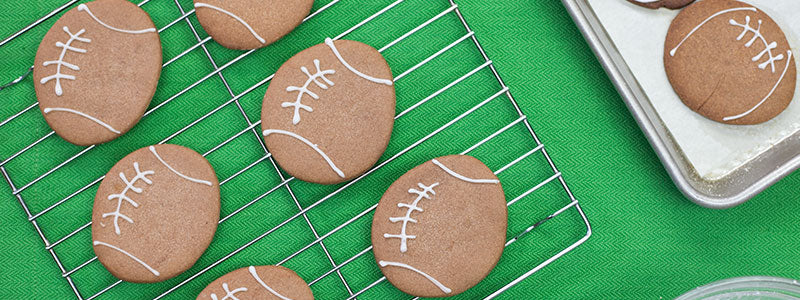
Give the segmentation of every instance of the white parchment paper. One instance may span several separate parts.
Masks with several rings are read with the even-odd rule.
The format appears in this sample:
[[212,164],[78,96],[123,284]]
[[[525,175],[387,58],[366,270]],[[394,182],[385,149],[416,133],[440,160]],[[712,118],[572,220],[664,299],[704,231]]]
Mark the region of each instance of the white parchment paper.
[[[692,111],[682,103],[668,81],[663,64],[664,41],[670,24],[679,11],[663,9],[653,10],[640,7],[623,0],[587,0],[651,102],[657,112],[688,160],[694,167],[700,176],[708,180],[715,180],[723,177],[800,129],[800,84],[798,84],[794,99],[786,110],[775,118],[763,124],[747,126],[726,125],[709,120]],[[746,0],[746,2],[764,11],[778,23],[786,34],[797,62],[799,58],[797,33],[800,33],[800,0]]]

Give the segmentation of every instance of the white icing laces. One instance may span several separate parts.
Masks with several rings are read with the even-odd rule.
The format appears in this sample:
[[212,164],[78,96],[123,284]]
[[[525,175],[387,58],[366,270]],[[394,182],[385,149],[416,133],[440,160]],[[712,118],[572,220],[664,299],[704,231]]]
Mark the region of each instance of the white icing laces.
[[275,296],[283,300],[293,300],[279,293],[265,283],[258,275],[254,266],[251,266],[247,268],[249,272],[256,281],[269,292]]
[[753,63],[759,61],[766,53],[768,57],[767,61],[757,65],[761,70],[765,69],[767,65],[770,65],[773,74],[775,71],[775,66],[774,62],[784,59],[783,53],[776,56],[773,56],[772,50],[777,47],[777,42],[774,41],[769,44],[761,32],[762,20],[758,19],[758,27],[754,28],[750,26],[751,17],[747,14],[744,24],[737,23],[734,19],[729,19],[729,24],[735,26],[743,28],[742,33],[737,38],[738,42],[750,32],[753,33],[753,38],[744,45],[748,48],[751,47],[756,40],[760,40],[763,44],[765,48],[764,50],[752,58]]
[[402,222],[401,230],[400,234],[391,234],[385,233],[383,238],[398,238],[401,240],[400,251],[404,253],[407,252],[407,239],[416,239],[416,235],[407,235],[407,226],[409,222],[413,223],[417,223],[417,220],[410,217],[414,211],[424,212],[418,205],[422,198],[431,199],[429,193],[433,195],[437,193],[432,189],[440,184],[437,182],[427,186],[423,185],[422,183],[418,183],[418,186],[423,190],[418,190],[412,188],[408,190],[409,193],[418,195],[411,204],[403,203],[398,203],[398,207],[408,209],[403,217],[390,217],[389,221],[393,223]]
[[212,293],[210,294],[210,298],[213,300],[241,300],[234,295],[237,293],[241,292],[245,292],[249,289],[242,287],[232,290],[230,290],[228,285],[227,283],[223,283],[222,285],[223,289],[226,293],[223,297],[224,298],[219,299],[216,294]]
[[115,211],[102,214],[101,218],[112,217],[116,235],[120,235],[120,230],[118,222],[120,218],[130,223],[134,223],[134,221],[129,217],[121,213],[122,204],[127,203],[136,208],[140,205],[139,204],[126,195],[128,191],[132,191],[138,194],[142,193],[143,189],[134,185],[140,180],[149,185],[153,182],[145,176],[155,174],[152,170],[142,172],[140,170],[138,162],[134,162],[133,165],[136,175],[130,180],[128,180],[123,172],[119,172],[119,176],[126,185],[124,189],[120,193],[109,195],[107,199],[110,200],[117,200],[117,205]]
[[[308,89],[309,85],[313,82],[317,87],[326,90],[335,83],[324,75],[336,74],[334,69],[321,69],[319,59],[314,59],[313,62],[316,68],[316,72],[312,75],[305,66],[301,66],[301,71],[308,77],[302,87],[294,86],[288,86],[286,89],[287,92],[299,92],[294,102],[282,102],[281,107],[286,108],[291,107],[294,109],[292,123],[296,126],[300,121],[300,109],[310,112],[314,110],[309,106],[301,103],[302,97],[307,94],[317,101],[320,97]],[[332,38],[326,38],[325,43],[331,50],[342,65],[346,67],[349,71],[366,80],[374,83],[388,85],[393,85],[393,81],[388,79],[383,79],[372,77],[361,72],[350,65],[342,56],[336,47]]]
[[[288,107],[294,107],[293,124],[298,124],[300,121],[300,115],[299,110],[302,109],[312,113],[312,108],[301,103],[302,97],[307,94],[314,99],[319,99],[319,96],[308,89],[309,85],[313,82],[315,85],[324,90],[328,89],[328,85],[332,86],[335,84],[324,75],[335,74],[334,69],[320,70],[320,61],[314,58],[313,62],[317,70],[314,74],[310,74],[308,69],[304,66],[301,67],[301,70],[308,78],[302,87],[292,86],[288,86],[286,89],[287,92],[293,92],[297,90],[298,94],[294,102],[284,102],[280,105],[285,108]],[[325,83],[319,81],[319,79],[323,80]]]
[[57,96],[61,96],[63,92],[60,79],[75,80],[75,76],[61,73],[62,66],[63,66],[76,71],[80,70],[79,66],[63,61],[68,50],[69,51],[80,53],[87,53],[86,49],[76,47],[71,44],[75,41],[86,43],[90,43],[91,39],[81,37],[79,36],[85,32],[85,29],[81,29],[77,33],[73,34],[66,25],[62,28],[70,37],[66,43],[58,42],[54,43],[56,47],[62,48],[61,52],[58,59],[54,61],[46,61],[41,65],[46,66],[54,64],[56,65],[56,74],[45,77],[40,80],[40,84],[44,84],[51,80],[55,79],[55,86],[54,91]]

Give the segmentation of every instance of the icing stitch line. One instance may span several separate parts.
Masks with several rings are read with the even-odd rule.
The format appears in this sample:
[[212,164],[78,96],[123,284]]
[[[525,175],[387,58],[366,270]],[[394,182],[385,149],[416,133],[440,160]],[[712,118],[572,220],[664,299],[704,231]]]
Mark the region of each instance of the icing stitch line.
[[[334,69],[321,70],[320,65],[320,61],[314,58],[313,62],[316,68],[316,73],[312,75],[305,66],[301,66],[301,71],[308,76],[308,78],[302,87],[292,86],[288,86],[285,91],[289,92],[298,91],[298,94],[294,102],[282,102],[281,107],[285,108],[290,107],[294,107],[293,124],[298,124],[300,120],[299,110],[303,109],[309,112],[314,111],[311,107],[301,103],[302,97],[306,94],[310,96],[314,99],[319,99],[319,96],[315,93],[311,92],[308,87],[312,82],[320,88],[324,90],[328,90],[328,85],[333,86],[334,82],[325,77],[325,75],[336,74]],[[318,79],[322,79],[325,83],[319,81]]]
[[212,187],[212,183],[208,181],[194,178],[187,176],[179,172],[171,166],[164,161],[158,154],[156,151],[154,146],[149,146],[149,149],[158,160],[171,171],[177,175],[189,181],[197,183],[204,184]]
[[379,263],[380,267],[392,266],[404,268],[415,272],[423,276],[430,281],[435,285],[442,291],[447,294],[451,293],[453,291],[447,287],[431,276],[409,265],[397,262],[385,261],[381,260]]
[[750,11],[757,12],[757,9],[753,7],[740,7],[738,8],[733,8],[720,11],[712,15],[706,19],[694,28],[681,40],[677,46],[670,51],[670,56],[674,56],[678,48],[691,36],[701,27],[709,21],[714,18],[720,15],[732,12],[739,11]]
[[84,11],[99,24],[111,30],[112,30],[124,33],[135,34],[139,34],[152,32],[156,32],[156,28],[149,28],[138,30],[130,30],[120,29],[109,25],[105,23],[95,16],[90,10],[86,4],[80,4],[78,7],[78,11]]
[[312,148],[323,157],[323,158],[329,165],[341,178],[345,178],[344,174],[321,149],[317,145],[312,143],[305,138],[295,133],[283,130],[275,129],[268,129],[263,131],[263,134],[265,137],[271,134],[276,133],[286,135],[292,137],[301,141],[306,144]]
[[195,3],[195,8],[204,7],[213,9],[223,13],[233,18],[239,22],[248,29],[251,33],[260,43],[265,44],[266,42],[248,23],[238,16],[228,11],[218,7],[209,4],[203,3]]
[[86,43],[90,43],[91,39],[79,37],[85,32],[85,28],[80,30],[74,34],[70,32],[68,26],[61,27],[70,37],[66,43],[58,42],[54,43],[56,47],[61,47],[62,50],[57,61],[46,61],[41,65],[46,66],[53,64],[56,64],[56,74],[42,78],[40,81],[41,85],[53,79],[56,79],[55,90],[55,94],[60,97],[63,93],[60,80],[63,79],[75,80],[76,76],[61,73],[61,67],[64,66],[76,71],[81,69],[76,65],[65,62],[64,59],[67,51],[72,51],[80,53],[86,53],[87,50],[72,46],[72,42],[77,40],[78,41]]
[[407,239],[416,239],[416,235],[407,235],[407,228],[408,222],[417,223],[418,220],[411,218],[411,214],[415,211],[424,212],[418,205],[422,198],[428,199],[432,199],[428,193],[435,195],[436,194],[433,188],[439,185],[439,181],[428,186],[423,185],[422,183],[418,183],[418,186],[423,190],[409,189],[408,192],[412,194],[417,194],[416,198],[410,205],[406,203],[398,203],[397,206],[401,208],[407,208],[406,214],[402,217],[390,217],[389,221],[393,223],[402,221],[401,234],[392,234],[384,233],[384,238],[397,238],[401,239],[400,250],[403,253],[407,252]]
[[[155,174],[152,170],[142,172],[140,170],[138,162],[134,162],[133,165],[136,174],[129,182],[122,171],[118,175],[126,185],[120,194],[112,194],[107,197],[108,200],[117,199],[117,206],[115,211],[102,214],[101,218],[112,216],[116,234],[120,236],[120,231],[118,223],[119,217],[130,223],[134,223],[134,221],[129,217],[121,213],[122,203],[126,202],[136,208],[140,205],[125,194],[131,190],[138,194],[142,193],[142,188],[135,187],[135,183],[139,180],[144,181],[147,185],[152,184],[152,181],[145,176]],[[102,222],[100,226],[104,226]]]
[[94,117],[79,111],[74,110],[66,108],[54,107],[49,107],[44,109],[44,113],[47,114],[54,111],[67,112],[75,114],[81,116],[90,120],[104,127],[110,131],[116,134],[120,134],[121,132],[115,129],[108,124]]
[[757,65],[760,69],[764,70],[770,64],[772,73],[775,73],[775,62],[784,59],[783,53],[776,56],[773,55],[772,50],[777,47],[777,42],[769,43],[761,32],[762,20],[758,19],[758,28],[754,28],[750,26],[750,16],[748,15],[745,19],[745,23],[741,24],[733,19],[728,20],[730,25],[743,28],[742,33],[737,37],[737,41],[741,41],[749,31],[753,33],[753,38],[744,45],[749,49],[756,40],[760,40],[766,48],[763,51],[751,58],[753,62],[755,62],[761,59],[766,53],[768,57],[767,61]]
[[775,91],[782,81],[786,74],[791,63],[792,55],[791,50],[787,50],[787,55],[786,66],[780,77],[769,93],[758,103],[753,107],[747,111],[741,114],[727,117],[723,118],[724,121],[729,121],[738,119],[748,115],[754,111],[764,103]]
[[469,178],[458,173],[450,169],[435,159],[431,161],[438,166],[443,170],[452,176],[464,181],[472,183],[490,183],[495,184],[499,183],[499,180],[493,179],[475,179]]
[[346,62],[337,49],[334,44],[333,40],[330,38],[325,38],[325,44],[329,46],[332,51],[341,63],[352,72],[361,77],[367,80],[375,83],[389,85],[393,85],[393,82],[391,80],[375,78],[360,72]]
[[[223,283],[222,285],[223,289],[226,293],[222,300],[239,300],[236,296],[235,294],[241,292],[245,292],[248,290],[246,287],[242,287],[235,289],[231,291],[227,283]],[[210,295],[211,299],[215,300],[219,300],[216,294],[212,293]]]
[[277,292],[264,283],[260,277],[258,275],[254,266],[250,266],[248,269],[250,273],[257,282],[271,293],[277,297],[283,300],[293,300],[291,299],[286,297]]
[[124,250],[121,249],[113,245],[103,242],[95,240],[93,243],[96,246],[100,245],[101,246],[105,246],[110,248],[116,250],[132,259],[137,262],[143,266],[153,274],[157,277],[161,274],[156,270],[144,262],[140,259]]

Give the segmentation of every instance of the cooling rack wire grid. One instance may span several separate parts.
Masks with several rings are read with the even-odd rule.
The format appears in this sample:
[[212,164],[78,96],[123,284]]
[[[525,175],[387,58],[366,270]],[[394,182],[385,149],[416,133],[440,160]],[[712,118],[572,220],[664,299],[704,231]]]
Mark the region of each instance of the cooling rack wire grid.
[[[248,63],[235,64],[269,48],[245,51],[221,58],[213,51],[218,48],[197,24],[190,1],[166,0],[145,0],[137,4],[153,16],[171,8],[173,16],[158,28],[165,50],[164,69],[190,55],[210,66],[201,78],[162,83],[142,122],[129,135],[133,149],[154,143],[175,143],[189,146],[209,158],[221,179],[223,217],[214,243],[192,269],[164,283],[141,286],[120,281],[103,269],[90,249],[91,202],[102,176],[81,183],[70,179],[76,173],[104,174],[111,165],[92,162],[91,156],[116,142],[82,148],[68,145],[51,131],[37,112],[34,94],[14,101],[29,103],[0,122],[0,136],[12,137],[13,123],[29,117],[37,130],[43,133],[0,155],[0,171],[65,280],[78,299],[113,298],[115,292],[157,299],[179,295],[192,296],[221,274],[252,264],[273,264],[291,266],[307,281],[319,299],[410,298],[392,287],[380,273],[371,254],[370,235],[371,214],[386,187],[408,169],[434,157],[453,153],[470,154],[484,161],[500,177],[509,200],[509,231],[504,254],[496,270],[480,284],[460,296],[467,298],[494,298],[586,241],[591,236],[591,225],[558,169],[454,1],[388,0],[369,5],[350,0],[318,0],[304,24],[327,18],[352,16],[336,22],[349,26],[345,31],[324,32],[335,40],[345,38],[361,40],[371,36],[387,37],[385,41],[366,42],[379,49],[392,65],[398,85],[398,112],[393,137],[386,153],[375,166],[359,177],[344,184],[320,187],[304,183],[281,172],[263,143],[259,129],[260,101],[267,83],[275,76],[263,67],[257,82],[242,90],[222,73]],[[17,39],[77,4],[79,0],[71,0],[0,42],[0,47],[12,47]],[[163,139],[145,130],[150,120],[187,120],[179,130],[170,130]],[[232,116],[235,131],[212,137],[191,130],[220,123],[221,114]],[[167,29],[191,33],[191,45],[175,50],[163,36]],[[24,75],[6,85],[1,90],[29,84],[30,67]],[[54,143],[74,151],[60,155],[44,155]],[[200,112],[192,103],[200,98],[217,106]],[[36,159],[38,168],[14,165],[23,157]],[[179,91],[165,97],[164,86],[180,85]],[[253,232],[234,232],[223,225],[230,223]],[[165,115],[159,111],[187,112],[196,111],[188,116]],[[226,191],[225,186],[230,182],[239,181],[236,191]],[[62,193],[54,198],[41,190],[58,190]],[[422,19],[408,26],[400,26],[405,19]],[[223,97],[203,97],[216,89]],[[418,47],[420,38],[433,49]],[[112,154],[115,160],[125,155],[117,151]],[[299,50],[317,43],[307,41]],[[272,59],[275,67],[285,60]],[[410,82],[403,93],[403,79]],[[450,82],[432,88],[436,82]],[[255,195],[246,199],[239,199],[245,194]],[[252,222],[261,226],[243,227]],[[179,53],[166,59],[168,52]]]

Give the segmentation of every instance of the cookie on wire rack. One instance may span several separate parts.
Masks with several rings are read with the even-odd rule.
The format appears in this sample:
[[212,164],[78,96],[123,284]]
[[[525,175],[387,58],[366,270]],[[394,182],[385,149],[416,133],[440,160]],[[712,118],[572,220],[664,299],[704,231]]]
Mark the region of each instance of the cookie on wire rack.
[[141,118],[155,93],[162,66],[161,43],[156,29],[148,14],[134,4],[124,0],[98,0],[80,4],[63,15],[44,36],[37,51],[33,71],[34,86],[40,109],[47,123],[60,136],[70,143],[83,146],[108,142],[130,130]]
[[238,269],[224,275],[210,283],[197,297],[198,300],[247,299],[282,300],[314,300],[313,294],[307,283],[292,270],[281,266],[251,266]]
[[313,4],[314,0],[194,0],[194,5],[197,17],[204,30],[218,43],[226,48],[244,50],[264,47],[276,41],[290,32],[300,24],[309,13]]
[[286,172],[303,181],[325,184],[333,184],[352,179],[364,173],[379,159],[388,145],[394,122],[396,98],[391,69],[381,54],[370,46],[356,41],[344,40],[335,41],[329,38],[324,43],[313,46],[293,56],[278,69],[265,94],[262,107],[262,128],[266,146],[277,162]]
[[394,182],[383,195],[374,213],[371,237],[375,258],[382,272],[395,287],[408,294],[421,297],[446,297],[456,295],[472,287],[485,278],[498,262],[503,251],[506,237],[508,211],[503,190],[498,179],[489,168],[476,158],[464,155],[451,155],[433,159],[410,170]]
[[205,250],[213,239],[219,219],[220,205],[219,183],[212,167],[203,156],[187,148],[176,145],[156,145],[139,149],[124,157],[108,172],[98,188],[94,203],[91,228],[94,251],[98,259],[108,271],[121,280],[132,282],[160,282],[171,278],[190,268]]
[[777,23],[759,8],[735,0],[706,0],[694,4],[682,10],[671,23],[664,46],[664,64],[667,76],[673,88],[685,105],[706,118],[726,124],[748,125],[766,122],[784,111],[794,97],[797,73],[793,52],[785,35]]

